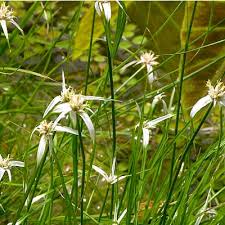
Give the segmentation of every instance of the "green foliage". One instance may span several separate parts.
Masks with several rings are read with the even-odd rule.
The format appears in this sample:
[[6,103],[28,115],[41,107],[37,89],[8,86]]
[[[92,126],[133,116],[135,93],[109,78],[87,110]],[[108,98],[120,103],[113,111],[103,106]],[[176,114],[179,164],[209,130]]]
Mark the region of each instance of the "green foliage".
[[[95,11],[94,2],[8,2],[15,12],[16,21],[24,31],[24,36],[13,26],[8,24],[10,51],[2,31],[0,38],[0,153],[5,159],[9,153],[12,159],[26,162],[24,168],[11,167],[12,181],[7,180],[7,172],[0,182],[0,224],[20,222],[20,224],[70,224],[115,224],[114,217],[117,213],[117,220],[124,211],[124,216],[119,224],[152,224],[156,225],[183,224],[191,225],[210,224],[225,224],[224,211],[225,194],[224,181],[224,153],[225,149],[224,128],[224,107],[210,104],[201,111],[194,120],[189,117],[189,108],[199,99],[208,93],[204,82],[210,78],[213,82],[224,77],[224,2],[128,2],[112,3],[112,17],[109,23],[104,16],[104,12],[100,17]],[[67,85],[72,87],[79,93],[89,96],[101,96],[105,100],[95,101],[86,101],[84,107],[92,109],[87,112],[94,126],[95,132],[94,138],[90,138],[87,120],[78,115],[75,122],[69,114],[61,120],[60,124],[77,130],[77,135],[54,132],[50,135],[52,142],[47,144],[41,162],[37,165],[36,159],[40,135],[32,134],[33,129],[43,120],[43,113],[53,98],[61,94],[61,75],[63,69]],[[142,52],[155,51],[159,64],[152,67],[157,79],[149,85],[146,65],[139,62]],[[149,128],[150,141],[145,146],[143,131],[147,123],[168,113],[172,113],[173,117]],[[115,175],[124,178],[114,184],[108,183],[92,166],[98,166],[109,175],[114,175],[111,168],[116,157]],[[153,102],[154,97],[162,92],[166,95],[164,99],[167,109],[163,107],[163,101]],[[44,119],[55,120],[59,114],[51,113]],[[133,60],[137,60],[138,64],[123,68]]]

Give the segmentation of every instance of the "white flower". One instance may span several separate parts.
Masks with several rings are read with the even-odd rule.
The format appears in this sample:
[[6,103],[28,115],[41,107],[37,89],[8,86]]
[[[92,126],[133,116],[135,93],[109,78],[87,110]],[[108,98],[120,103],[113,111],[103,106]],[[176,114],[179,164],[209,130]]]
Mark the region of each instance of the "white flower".
[[143,124],[142,130],[143,134],[143,144],[144,148],[148,145],[150,137],[152,130],[153,129],[155,129],[157,124],[163,121],[172,117],[173,117],[173,114],[168,114],[163,116],[150,121],[145,121]]
[[47,122],[46,120],[43,121],[33,130],[32,134],[36,131],[38,131],[41,136],[39,143],[37,154],[37,164],[38,166],[45,152],[47,145],[48,144],[50,151],[51,154],[52,144],[52,137],[54,132],[64,132],[77,135],[79,133],[71,128],[58,125],[58,121],[64,116],[62,113],[61,117],[58,117],[53,124],[52,120],[51,122]]
[[127,64],[121,69],[124,70],[130,66],[133,65],[143,64],[143,68],[146,67],[147,69],[148,79],[150,84],[152,84],[156,79],[156,78],[153,71],[153,67],[159,64],[156,60],[159,56],[154,54],[154,51],[146,52],[141,55],[139,60],[134,60]]
[[[111,6],[110,1],[104,0],[97,0],[95,3],[95,7],[96,11],[100,17],[103,12],[107,21],[109,21],[111,18]],[[119,2],[119,0],[115,0],[119,5],[122,9],[123,8]]]
[[124,210],[119,217],[118,219],[119,202],[117,205],[115,203],[115,208],[113,221],[112,225],[119,225],[126,214],[127,213],[127,209]]
[[11,168],[14,167],[24,167],[24,162],[11,160],[8,154],[7,158],[3,159],[0,153],[0,181],[2,180],[2,176],[3,177],[5,172],[7,172],[9,180],[11,181],[12,179],[11,172]]
[[87,112],[86,111],[93,113],[93,112],[89,107],[87,103],[87,101],[95,100],[98,101],[103,101],[107,100],[101,97],[89,96],[85,96],[81,94],[76,94],[72,87],[66,88],[65,81],[64,73],[62,73],[62,90],[61,95],[54,98],[51,102],[47,108],[44,113],[44,117],[51,111],[54,113],[60,113],[59,117],[57,118],[62,118],[66,115],[69,114],[73,122],[76,123],[77,118],[75,117],[78,115],[80,116],[86,125],[90,134],[91,138],[94,139],[95,135],[95,130],[92,122]]
[[223,82],[218,81],[216,85],[214,86],[212,86],[211,81],[207,81],[206,87],[207,85],[208,89],[208,95],[205,96],[197,101],[197,102],[193,107],[191,111],[190,116],[193,118],[197,112],[201,110],[202,108],[211,103],[213,103],[214,108],[215,107],[217,103],[222,106],[225,106],[225,87],[223,83]]
[[8,35],[7,22],[10,22],[12,24],[24,35],[23,31],[20,27],[15,21],[14,19],[15,17],[13,14],[13,10],[8,8],[10,7],[8,6],[7,5],[6,7],[5,2],[3,2],[0,7],[0,23],[5,36],[7,40],[9,46],[9,39]]
[[75,94],[73,88],[69,86],[70,87],[66,88],[65,80],[64,71],[62,71],[62,88],[61,95],[55,97],[50,103],[46,109],[44,113],[43,118],[47,116],[47,115],[57,104],[65,102],[68,102],[73,94]]
[[108,184],[113,184],[127,177],[128,176],[121,176],[119,177],[115,175],[115,170],[116,158],[114,158],[113,161],[111,172],[112,173],[108,175],[107,173],[100,168],[94,165],[92,167],[95,171],[102,175]]
[[163,106],[163,110],[165,114],[166,113],[168,112],[167,105],[164,99],[163,98],[167,96],[164,94],[164,92],[161,93],[155,96],[152,102],[152,108],[156,108],[154,107],[160,102],[162,102]]

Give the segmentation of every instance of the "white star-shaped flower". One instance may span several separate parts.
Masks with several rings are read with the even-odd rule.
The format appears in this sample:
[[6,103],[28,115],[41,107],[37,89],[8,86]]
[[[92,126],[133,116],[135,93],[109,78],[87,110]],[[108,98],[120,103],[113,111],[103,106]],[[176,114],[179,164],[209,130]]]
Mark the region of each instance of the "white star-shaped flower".
[[[54,132],[64,132],[72,134],[78,135],[78,133],[77,131],[72,129],[72,128],[59,125],[58,124],[59,120],[61,120],[61,118],[59,117],[53,122],[48,122],[45,120],[40,123],[33,131],[32,134],[36,131],[38,131],[41,137],[39,143],[37,154],[37,164],[38,166],[45,152],[47,146],[48,144],[50,151],[52,148],[52,137]],[[61,117],[65,116],[62,113]]]
[[[163,116],[150,121],[144,121],[142,129],[143,135],[143,146],[144,148],[148,145],[150,137],[152,130],[153,129],[155,129],[157,124],[161,122],[174,116],[173,114],[168,114]],[[139,126],[138,124],[137,126]]]
[[3,175],[4,177],[5,172],[7,172],[9,180],[11,181],[12,179],[11,172],[11,168],[14,167],[24,167],[24,162],[11,160],[11,159],[8,154],[7,158],[3,158],[0,153],[0,180],[1,182]]
[[24,35],[23,31],[20,27],[15,21],[14,19],[15,17],[13,14],[13,10],[8,8],[10,7],[8,6],[7,5],[6,7],[5,2],[3,2],[0,7],[0,23],[4,34],[7,40],[9,46],[10,48],[9,41],[7,25],[7,21],[8,22],[12,24]]
[[222,106],[225,106],[225,84],[224,86],[223,82],[220,81],[219,80],[215,86],[212,86],[211,81],[207,81],[206,87],[207,85],[208,89],[208,95],[205,96],[198,100],[194,106],[193,107],[191,111],[190,116],[193,118],[197,112],[201,110],[204,107],[211,103],[213,103],[214,108],[215,107],[217,103],[218,104]]
[[156,79],[156,77],[153,71],[154,66],[158,65],[160,63],[156,61],[159,56],[154,54],[154,52],[152,51],[149,52],[146,52],[142,54],[138,60],[134,60],[127,64],[122,68],[122,72],[123,71],[130,66],[135,65],[142,64],[143,66],[142,65],[141,69],[145,67],[146,67],[148,76],[148,80],[151,85]]
[[86,111],[93,113],[93,112],[90,108],[87,103],[87,101],[93,101],[91,100],[100,101],[104,101],[108,100],[101,97],[91,96],[87,96],[80,94],[76,94],[72,87],[66,88],[64,73],[62,73],[62,90],[61,95],[55,97],[51,102],[47,108],[44,113],[44,117],[48,115],[51,112],[56,113],[60,113],[59,118],[63,118],[65,115],[69,114],[73,122],[76,124],[77,116],[77,115],[80,116],[86,125],[90,134],[91,137],[94,141],[95,135],[95,131],[94,126],[87,112]]
[[119,177],[116,175],[115,174],[116,158],[114,158],[113,161],[111,172],[112,173],[108,175],[105,171],[98,167],[94,165],[92,167],[94,170],[104,177],[104,178],[108,184],[113,184],[121,180],[126,178],[128,176],[121,176]]

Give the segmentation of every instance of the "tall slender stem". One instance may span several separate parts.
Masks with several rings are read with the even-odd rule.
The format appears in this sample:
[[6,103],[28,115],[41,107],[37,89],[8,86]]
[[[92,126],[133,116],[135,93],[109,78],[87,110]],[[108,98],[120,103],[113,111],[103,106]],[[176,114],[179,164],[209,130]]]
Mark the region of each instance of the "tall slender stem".
[[82,174],[81,191],[81,198],[80,202],[81,216],[81,225],[83,224],[83,213],[84,215],[83,210],[84,210],[83,203],[84,194],[85,186],[85,155],[83,143],[81,131],[81,128],[79,119],[77,116],[77,125],[79,137],[79,141],[82,159]]
[[[183,85],[184,76],[186,60],[187,52],[189,45],[189,43],[191,32],[192,27],[195,13],[197,5],[197,2],[194,2],[194,5],[192,13],[187,35],[184,49],[184,53],[181,56],[180,62],[179,79],[179,92],[178,98],[176,115],[175,130],[175,136],[177,135],[179,127],[180,113],[181,105],[181,101]],[[170,170],[170,174],[169,185],[171,185],[173,173],[174,166],[175,162],[176,150],[176,143],[175,141],[172,153],[171,166]]]
[[86,73],[85,88],[84,93],[86,96],[87,92],[88,83],[90,68],[91,57],[92,49],[93,39],[95,23],[95,18],[96,12],[94,7],[93,11],[92,26],[91,30],[91,34],[89,48],[88,56],[87,69]]
[[[113,73],[112,70],[112,59],[110,49],[111,44],[110,33],[110,26],[109,22],[106,21],[106,28],[107,46],[108,64],[108,71],[110,83],[110,87],[111,97],[112,101],[111,102],[112,123],[112,163],[116,153],[116,116],[115,103],[114,98],[115,100],[114,91]],[[111,204],[110,218],[112,218],[112,214],[114,202],[114,192],[115,186],[113,183],[112,187]]]

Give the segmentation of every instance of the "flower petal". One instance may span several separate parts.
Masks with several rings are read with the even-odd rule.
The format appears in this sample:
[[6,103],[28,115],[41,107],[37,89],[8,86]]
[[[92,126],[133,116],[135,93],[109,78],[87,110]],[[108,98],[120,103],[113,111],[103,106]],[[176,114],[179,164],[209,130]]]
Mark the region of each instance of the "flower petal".
[[102,101],[106,101],[109,99],[102,98],[104,97],[90,96],[84,96],[82,97],[86,100],[93,100]]
[[100,4],[97,0],[95,3],[95,8],[98,15],[101,16],[101,13],[102,9],[101,2]]
[[109,21],[111,17],[111,7],[110,2],[104,2],[103,1],[102,6],[104,10],[104,13],[107,21]]
[[62,92],[65,92],[66,91],[66,87],[65,80],[64,70],[62,70]]
[[92,139],[93,141],[95,138],[95,130],[92,122],[88,114],[84,112],[80,112],[79,115],[81,116],[87,127],[89,132]]
[[150,137],[150,131],[148,129],[144,128],[142,129],[143,133],[143,146],[145,149],[147,145],[148,145]]
[[5,169],[1,168],[0,169],[0,181],[1,181],[3,176],[5,172]]
[[114,157],[113,160],[111,172],[112,176],[116,175],[115,174],[116,162],[116,157]]
[[40,139],[40,140],[37,153],[37,165],[39,165],[39,163],[40,163],[45,151],[47,142],[47,137],[44,135],[42,135]]
[[73,111],[71,111],[70,114],[70,119],[71,117],[73,127],[76,127],[77,117],[76,113]]
[[61,96],[56,96],[50,103],[46,109],[44,113],[43,118],[55,107],[58,103],[62,101]]
[[52,126],[52,130],[54,130],[57,125],[58,125],[59,121],[65,117],[65,113],[63,111],[56,119],[53,124]]
[[6,169],[6,171],[8,175],[9,180],[11,183],[12,177],[10,169]]
[[137,64],[137,60],[134,60],[124,65],[120,70],[121,74],[122,73],[129,67],[135,64],[136,62]]
[[71,111],[72,111],[72,110],[69,103],[63,103],[58,105],[54,108],[53,112],[56,113],[60,113],[64,112],[64,114],[66,114]]
[[10,46],[9,42],[8,31],[7,27],[6,20],[0,20],[0,23],[4,34],[7,40],[8,45]]
[[15,167],[24,167],[24,162],[20,161],[10,161],[10,166]]
[[157,118],[146,123],[147,127],[149,128],[153,127],[160,122],[170,118],[174,116],[173,114],[169,114],[165,115],[161,117]]
[[23,36],[24,34],[24,32],[23,31],[17,23],[16,23],[12,18],[9,22],[13,24],[22,34]]
[[72,134],[78,135],[78,132],[75,130],[69,127],[66,127],[57,125],[54,129],[55,131],[60,132],[64,132]]
[[190,113],[190,116],[193,118],[197,112],[207,105],[213,101],[211,97],[208,95],[198,100],[197,102],[193,107]]
[[6,20],[0,20],[0,23],[5,36],[7,40],[9,39],[8,35],[8,31],[6,23]]
[[108,180],[108,176],[107,173],[100,168],[94,165],[92,165],[92,168],[97,172],[102,175],[105,179],[106,180]]

